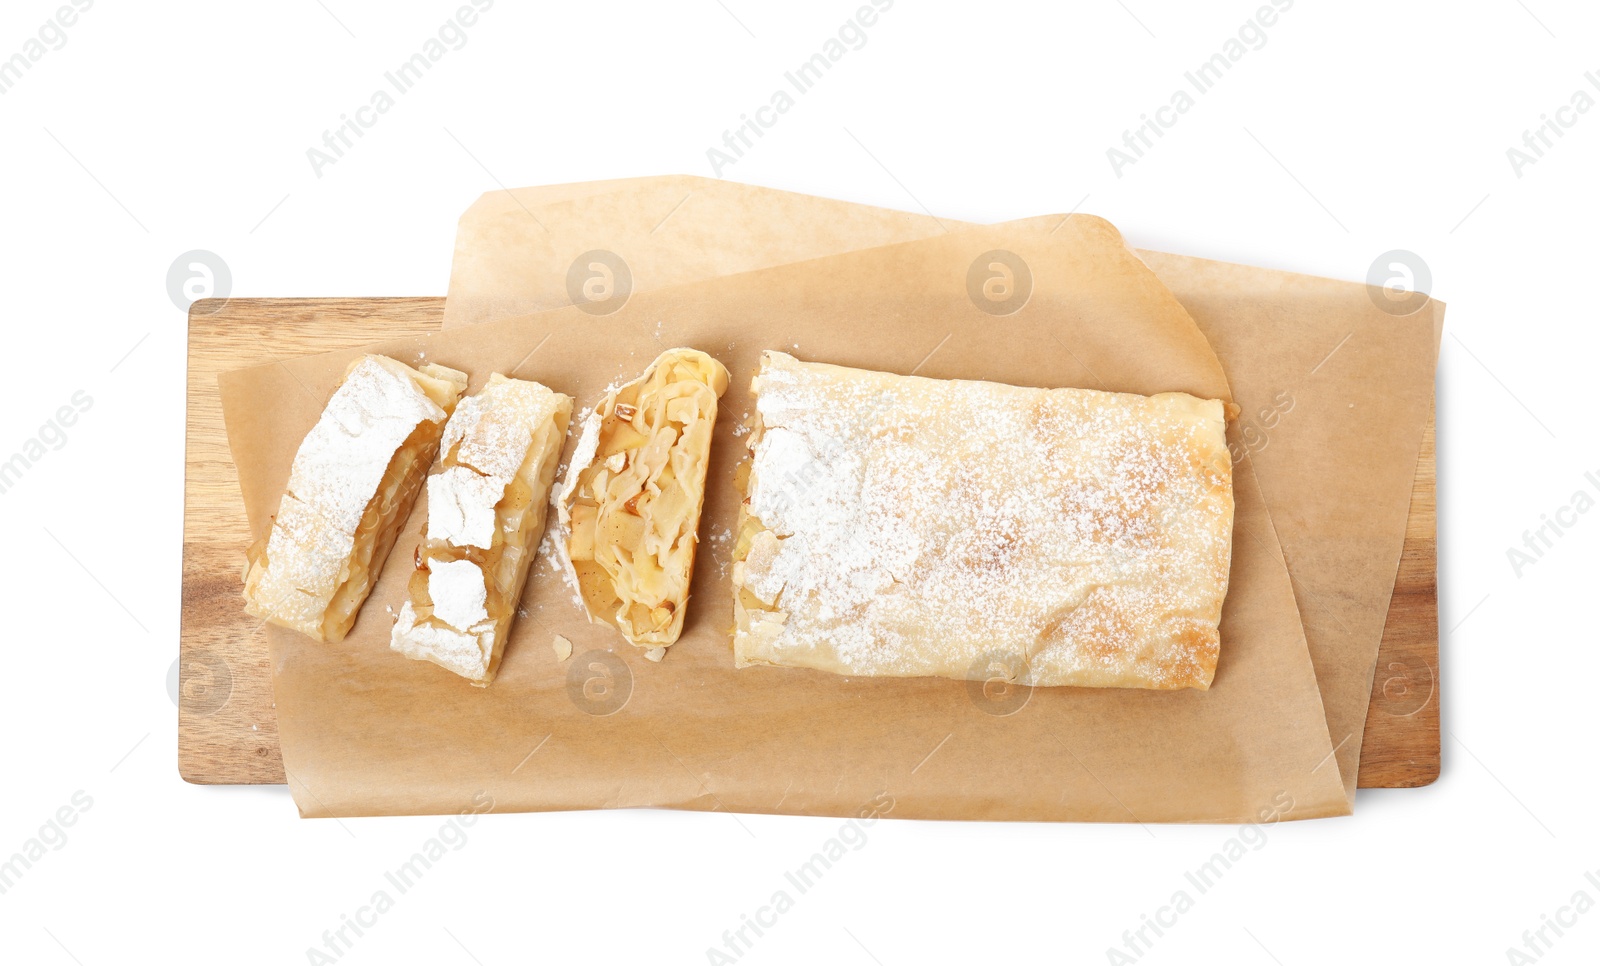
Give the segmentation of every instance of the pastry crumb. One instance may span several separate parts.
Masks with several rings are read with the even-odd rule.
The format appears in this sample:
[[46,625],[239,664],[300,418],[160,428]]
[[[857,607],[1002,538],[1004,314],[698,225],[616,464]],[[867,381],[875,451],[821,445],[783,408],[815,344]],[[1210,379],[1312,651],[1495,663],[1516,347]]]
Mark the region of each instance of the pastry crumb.
[[666,652],[666,647],[654,647],[646,650],[643,656],[648,660],[659,663],[663,659]]
[[557,634],[552,641],[552,647],[559,662],[564,662],[571,656],[572,650],[572,643],[564,636]]

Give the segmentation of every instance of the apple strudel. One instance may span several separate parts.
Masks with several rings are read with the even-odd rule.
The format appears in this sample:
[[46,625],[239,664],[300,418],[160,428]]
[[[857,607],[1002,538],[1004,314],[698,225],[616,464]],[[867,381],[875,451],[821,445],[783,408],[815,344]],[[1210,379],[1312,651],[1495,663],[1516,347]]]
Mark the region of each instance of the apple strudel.
[[510,378],[495,373],[481,391],[461,401],[444,429],[440,461],[427,478],[428,519],[424,543],[418,549],[407,601],[403,603],[391,635],[391,648],[409,658],[431,662],[485,687],[495,678],[529,570],[545,526],[549,499],[572,408],[572,399],[535,382]]
[[726,391],[729,376],[722,364],[702,351],[680,348],[662,353],[638,379],[608,393],[588,419],[562,486],[560,517],[565,533],[565,556],[590,620],[615,626],[628,641],[653,653],[674,643],[682,631],[695,554],[718,398]]
[[1208,689],[1219,654],[1218,625],[1229,576],[1233,514],[1232,475],[1222,403],[1175,392],[1146,396],[1072,389],[1031,389],[986,382],[930,379],[801,362],[785,353],[768,351],[755,378],[749,462],[739,472],[746,495],[734,547],[735,665],[778,665],[864,676],[935,676],[973,680],[1006,678],[1020,685]]
[[322,641],[342,641],[371,589],[435,456],[442,429],[468,382],[464,373],[431,363],[416,369],[384,356],[365,355],[352,362],[319,419],[302,442],[293,461],[289,481],[268,534],[248,550],[244,592],[247,613]]

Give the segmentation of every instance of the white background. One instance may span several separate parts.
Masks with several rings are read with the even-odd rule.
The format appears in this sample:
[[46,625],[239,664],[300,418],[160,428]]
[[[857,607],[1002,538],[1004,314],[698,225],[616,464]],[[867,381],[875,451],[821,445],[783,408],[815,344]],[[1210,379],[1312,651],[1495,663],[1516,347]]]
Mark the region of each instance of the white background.
[[[145,949],[168,962],[302,963],[441,823],[438,818],[301,822],[284,788],[208,788],[185,785],[175,770],[176,713],[165,682],[178,645],[186,320],[165,291],[168,265],[191,248],[217,251],[231,267],[235,296],[444,295],[457,215],[487,188],[664,173],[712,174],[706,152],[849,19],[857,2],[499,4],[343,159],[316,177],[305,153],[440,28],[458,3],[288,0],[273,5],[96,3],[0,100],[0,232],[8,344],[0,453],[15,453],[80,388],[95,404],[0,502],[6,617],[0,853],[10,855],[80,789],[94,800],[67,838],[0,898],[5,961],[103,966]],[[1280,825],[1143,958],[1148,963],[1497,962],[1582,888],[1600,858],[1592,817],[1597,523],[1583,517],[1537,565],[1515,575],[1506,550],[1571,499],[1600,461],[1593,444],[1595,178],[1600,111],[1584,114],[1545,157],[1516,176],[1505,152],[1588,83],[1600,9],[1556,0],[1300,2],[1137,164],[1116,177],[1105,153],[1251,17],[1257,2],[899,3],[726,177],[981,222],[1082,208],[1111,219],[1135,245],[1360,280],[1380,251],[1420,253],[1449,309],[1438,377],[1445,774],[1431,788],[1360,793],[1354,818]],[[493,964],[553,960],[699,963],[840,825],[837,820],[641,812],[490,816],[341,961]],[[1236,829],[883,822],[759,941],[743,962],[911,963],[981,959],[1098,963]],[[11,0],[0,11],[0,59],[20,51],[55,11],[54,0]],[[1543,960],[1591,963],[1600,949],[1600,912],[1587,912]]]

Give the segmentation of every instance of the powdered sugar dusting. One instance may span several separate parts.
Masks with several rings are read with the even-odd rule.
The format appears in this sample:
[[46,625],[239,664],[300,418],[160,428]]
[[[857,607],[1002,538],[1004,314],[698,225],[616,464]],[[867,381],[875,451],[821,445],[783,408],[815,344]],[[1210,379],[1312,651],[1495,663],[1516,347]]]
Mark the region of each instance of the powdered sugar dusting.
[[932,380],[806,364],[772,351],[756,380],[760,429],[755,438],[748,511],[766,527],[735,567],[735,583],[773,609],[753,611],[736,644],[742,662],[792,664],[865,674],[970,677],[997,651],[1018,660],[1026,683],[1180,687],[1208,684],[1216,655],[1216,628],[1227,577],[1232,519],[1231,475],[1220,405],[1176,393],[1147,397],[1076,390],[1037,390],[966,381]]
[[451,464],[428,478],[428,538],[458,547],[491,548],[496,525],[495,508],[521,468],[536,428],[546,424],[566,402],[567,398],[533,382],[496,377],[477,394],[461,401],[445,427],[440,450]]
[[287,490],[302,502],[316,508],[318,515],[341,534],[353,534],[396,451],[423,420],[442,422],[447,414],[422,391],[406,366],[378,356],[366,356],[357,362],[330,399],[318,423],[304,439],[294,459]]
[[478,564],[468,560],[433,561],[429,574],[428,591],[433,603],[435,616],[445,623],[457,628],[467,628],[488,619],[485,575]]
[[[287,486],[267,539],[263,567],[253,567],[245,580],[250,612],[321,638],[325,611],[349,573],[358,530],[396,455],[421,425],[444,422],[447,413],[424,392],[413,369],[386,357],[370,355],[359,358],[349,369],[321,415],[296,452]],[[439,377],[455,377],[464,386],[465,375],[441,368]],[[379,519],[366,524],[374,528],[387,522]],[[403,513],[407,506],[396,505],[391,512]]]
[[410,659],[431,661],[456,673],[475,681],[485,675],[492,657],[494,625],[486,622],[466,631],[430,622],[418,623],[412,603],[408,599],[402,605],[391,642],[392,648]]

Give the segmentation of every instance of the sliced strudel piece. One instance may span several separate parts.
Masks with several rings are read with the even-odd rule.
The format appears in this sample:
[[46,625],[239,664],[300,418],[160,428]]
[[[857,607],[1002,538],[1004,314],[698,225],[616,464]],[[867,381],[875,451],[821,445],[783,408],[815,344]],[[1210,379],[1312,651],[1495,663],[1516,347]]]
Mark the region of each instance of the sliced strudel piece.
[[386,357],[367,354],[351,364],[320,418],[302,442],[293,461],[289,481],[268,534],[249,549],[244,592],[248,613],[323,641],[342,641],[371,589],[434,458],[442,429],[468,382],[464,373],[431,363],[416,369]]
[[1219,653],[1218,625],[1229,576],[1233,510],[1232,479],[1222,403],[1173,392],[1149,396],[1070,389],[1033,389],[976,381],[937,380],[801,362],[781,352],[766,352],[752,386],[756,399],[733,567],[736,665],[779,665],[863,676],[933,676],[986,681],[1001,676],[1020,685],[1208,689]]
[[425,540],[415,556],[416,569],[391,635],[391,647],[409,658],[434,662],[480,686],[488,686],[497,672],[530,566],[545,527],[549,497],[571,414],[572,399],[540,384],[494,374],[482,391],[463,400],[445,427],[441,460],[427,478],[427,526]]
[[661,354],[640,378],[606,394],[587,421],[562,487],[561,511],[567,561],[590,619],[615,626],[631,644],[652,650],[673,645],[683,628],[718,399],[728,386],[728,371],[709,354],[681,347]]

